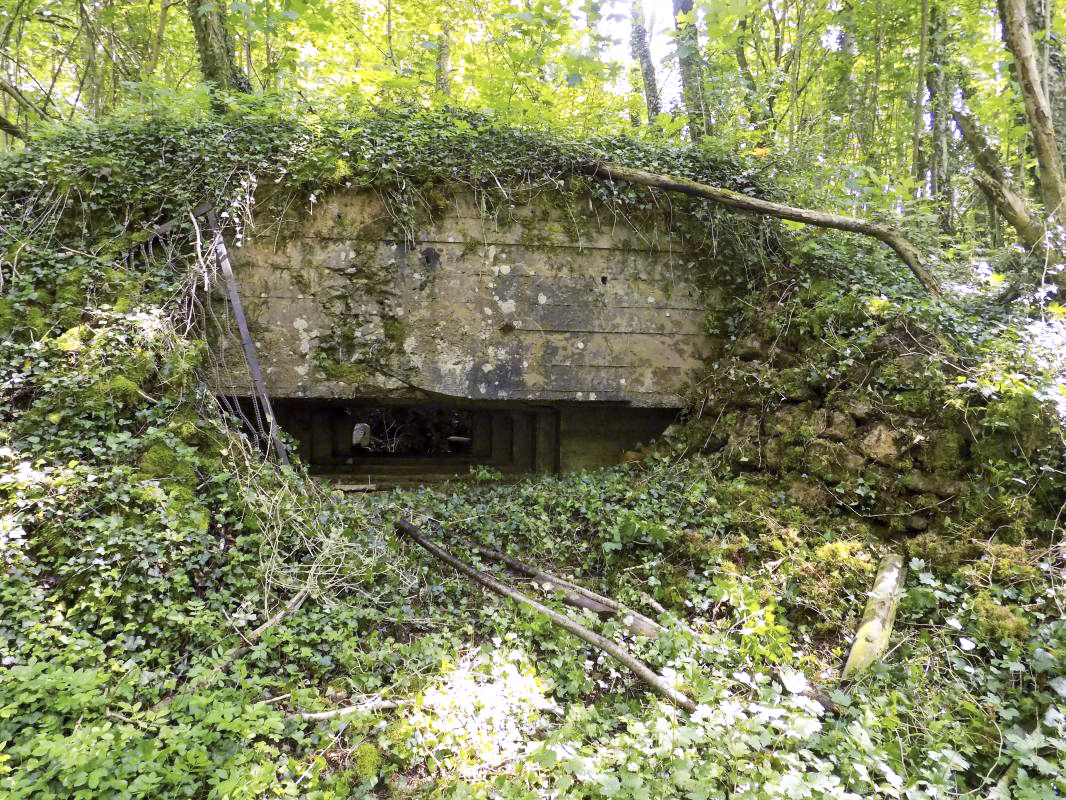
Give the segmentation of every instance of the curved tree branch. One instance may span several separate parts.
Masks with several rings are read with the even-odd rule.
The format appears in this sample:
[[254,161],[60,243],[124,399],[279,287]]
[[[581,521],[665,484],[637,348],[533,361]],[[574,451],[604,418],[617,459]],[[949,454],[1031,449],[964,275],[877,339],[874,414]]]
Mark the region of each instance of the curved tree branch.
[[586,169],[588,174],[608,180],[620,180],[708,199],[725,206],[748,212],[762,214],[815,226],[863,234],[877,239],[890,247],[908,267],[925,289],[933,295],[941,294],[937,281],[925,266],[918,248],[896,230],[890,226],[861,219],[780,204],[718,187],[702,184],[682,178],[663,175],[611,164],[591,164]]
[[24,131],[15,124],[0,114],[0,132],[4,133],[14,138],[25,140],[27,137]]

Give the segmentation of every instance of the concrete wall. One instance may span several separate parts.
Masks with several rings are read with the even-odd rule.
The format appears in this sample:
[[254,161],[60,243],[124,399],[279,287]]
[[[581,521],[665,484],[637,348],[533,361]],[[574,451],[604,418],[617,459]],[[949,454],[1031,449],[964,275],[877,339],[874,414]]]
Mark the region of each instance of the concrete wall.
[[[663,229],[662,219],[623,220],[586,199],[559,209],[556,198],[540,196],[489,214],[468,190],[435,194],[432,209],[423,209],[406,228],[406,244],[394,218],[371,190],[338,192],[318,202],[294,235],[278,237],[265,218],[231,254],[269,391],[273,396],[320,398],[371,397],[415,400],[424,396],[413,389],[476,401],[619,402],[651,407],[678,407],[686,381],[701,365],[712,345],[702,326],[704,310],[715,298],[704,295],[691,279],[691,259]],[[234,340],[216,344],[234,367],[219,379],[219,391],[248,395],[250,387]]]
[[646,409],[634,410],[623,408],[601,407],[594,404],[583,406],[567,406],[559,410],[559,464],[563,472],[618,463],[624,451],[630,450],[640,444],[647,444],[662,433],[675,420],[676,412],[672,409]]

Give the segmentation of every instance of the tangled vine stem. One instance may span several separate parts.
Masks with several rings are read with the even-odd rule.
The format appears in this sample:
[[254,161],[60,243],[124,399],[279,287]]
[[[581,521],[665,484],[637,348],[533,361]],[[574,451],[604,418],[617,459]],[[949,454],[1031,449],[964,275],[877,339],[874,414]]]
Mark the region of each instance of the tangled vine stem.
[[937,296],[942,294],[937,281],[925,266],[918,248],[895,229],[889,226],[861,219],[780,204],[721,188],[699,183],[685,179],[611,164],[592,163],[584,168],[585,173],[605,180],[620,180],[669,191],[674,191],[711,200],[725,206],[748,212],[763,214],[815,226],[863,234],[877,239],[890,247],[908,267],[917,279],[929,293]]

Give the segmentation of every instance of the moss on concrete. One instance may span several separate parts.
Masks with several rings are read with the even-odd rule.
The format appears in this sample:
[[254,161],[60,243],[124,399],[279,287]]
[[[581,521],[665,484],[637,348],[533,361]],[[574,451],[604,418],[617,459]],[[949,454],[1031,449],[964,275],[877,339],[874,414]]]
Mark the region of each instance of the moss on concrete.
[[366,386],[376,382],[378,374],[365,364],[357,362],[344,362],[320,355],[314,359],[314,365],[327,380],[340,382],[353,386]]

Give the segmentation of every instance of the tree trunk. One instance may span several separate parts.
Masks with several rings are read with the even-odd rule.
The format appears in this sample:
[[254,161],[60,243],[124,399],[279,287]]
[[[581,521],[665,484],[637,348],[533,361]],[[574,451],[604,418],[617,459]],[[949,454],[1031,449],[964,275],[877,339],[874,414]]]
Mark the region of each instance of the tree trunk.
[[221,90],[250,93],[252,89],[249,79],[237,66],[234,47],[227,27],[226,0],[188,0],[188,7],[200,59],[201,71],[206,82]]
[[1002,0],[1000,7],[1005,37],[1012,54],[1037,158],[1041,187],[1045,204],[1051,217],[1061,224],[1066,223],[1066,178],[1063,173],[1063,165],[1056,138],[1050,109],[1042,84],[1029,26],[1025,0]]
[[760,109],[760,102],[758,96],[758,86],[746,54],[746,34],[748,21],[746,17],[742,17],[738,23],[738,35],[734,51],[740,74],[751,119],[750,123],[754,129],[759,129],[767,121],[766,116]]
[[451,62],[450,39],[451,28],[450,23],[446,22],[442,24],[441,33],[437,41],[437,53],[435,83],[437,91],[446,97],[451,97]]
[[1027,0],[1028,22],[1031,36],[1039,42],[1038,58],[1041,79],[1045,90],[1045,98],[1048,103],[1060,153],[1066,151],[1066,59],[1059,41],[1052,28],[1053,8],[1053,0]]
[[709,113],[705,99],[698,32],[693,11],[693,0],[673,0],[676,46],[682,90],[682,100],[688,120],[689,139],[694,143],[711,132]]
[[930,294],[939,295],[940,290],[936,280],[927,270],[917,248],[897,231],[889,226],[860,219],[779,204],[729,190],[697,183],[689,180],[610,164],[591,164],[584,169],[588,174],[608,180],[620,180],[704,198],[732,208],[794,221],[816,226],[864,234],[877,239],[892,248]]
[[1031,249],[1043,250],[1045,246],[1044,228],[1043,221],[1032,213],[1025,199],[1015,188],[1012,176],[1000,159],[996,147],[980,124],[965,105],[960,102],[953,113],[954,120],[974,159],[977,170],[973,179],[982,192],[999,213],[1016,231],[1021,242]]
[[916,181],[921,177],[921,141],[924,128],[924,104],[926,85],[927,32],[929,12],[929,0],[922,0],[921,5],[920,36],[918,71],[913,120],[912,159],[912,175]]
[[631,52],[632,56],[638,64],[642,81],[649,125],[654,123],[660,113],[661,107],[654,65],[651,55],[642,2],[635,0],[632,7]]
[[155,72],[158,66],[164,42],[169,8],[169,0],[159,0],[160,6],[155,34],[152,40],[148,57],[143,69],[143,75],[150,78]]
[[946,34],[943,14],[938,3],[934,3],[930,12],[930,59],[926,75],[932,121],[932,132],[929,162],[930,172],[930,193],[936,203],[941,230],[948,234],[953,231],[952,195],[950,183],[950,135],[949,120],[951,115],[950,94],[947,89],[944,66],[945,58],[944,38]]

